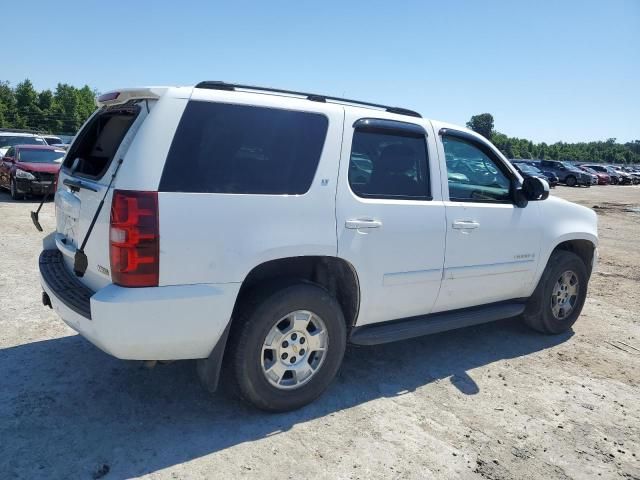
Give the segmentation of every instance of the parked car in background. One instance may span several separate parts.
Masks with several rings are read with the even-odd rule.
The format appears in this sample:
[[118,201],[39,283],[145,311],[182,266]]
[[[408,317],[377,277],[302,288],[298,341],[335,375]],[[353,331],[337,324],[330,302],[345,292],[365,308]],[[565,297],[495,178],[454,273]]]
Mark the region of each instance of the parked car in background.
[[32,145],[20,145],[10,146],[6,153],[0,160],[0,187],[9,190],[14,200],[20,199],[27,195],[43,195],[53,189],[56,175],[60,168],[66,151],[52,146]]
[[523,177],[537,177],[545,179],[548,183],[551,188],[555,188],[558,183],[558,177],[554,174],[550,172],[545,173],[540,170],[535,166],[525,161],[517,160],[510,160],[513,165]]
[[568,162],[547,160],[541,160],[539,163],[541,169],[547,170],[552,172],[558,176],[560,182],[565,184],[570,187],[577,186],[591,186],[593,180],[591,174],[588,173],[581,170],[577,167]]
[[640,182],[640,171],[638,171],[633,167],[621,167],[622,172],[623,171],[632,177],[633,184],[639,184]]
[[610,184],[610,176],[606,173],[597,171],[585,165],[578,165],[578,169],[579,168],[588,173],[596,177],[597,184],[602,185],[606,185]]
[[63,141],[60,137],[51,135],[44,135],[43,137],[47,143],[48,145],[57,146],[63,143]]
[[587,167],[599,173],[605,174],[609,177],[609,181],[611,185],[617,185],[620,180],[618,173],[612,168],[607,165],[599,164],[583,164],[583,166]]
[[338,371],[347,343],[366,345],[385,343],[515,316],[534,329],[552,335],[568,331],[580,315],[597,257],[597,217],[594,211],[550,195],[544,179],[521,176],[493,144],[469,129],[423,118],[410,110],[312,94],[204,81],[194,87],[162,87],[126,89],[100,95],[97,110],[85,124],[65,157],[55,198],[57,227],[44,241],[39,263],[43,305],[52,307],[70,327],[113,356],[130,360],[166,360],[197,359],[197,373],[207,390],[215,391],[222,365],[243,399],[263,409],[284,412],[310,403],[326,389]]
[[632,175],[624,171],[621,167],[612,165],[610,167],[618,174],[619,178],[619,183],[622,185],[630,185],[634,183],[634,179]]
[[35,134],[28,133],[14,132],[0,131],[0,157],[4,156],[10,147],[20,144],[25,145],[29,144],[34,145],[41,145],[43,146],[48,145],[43,137]]

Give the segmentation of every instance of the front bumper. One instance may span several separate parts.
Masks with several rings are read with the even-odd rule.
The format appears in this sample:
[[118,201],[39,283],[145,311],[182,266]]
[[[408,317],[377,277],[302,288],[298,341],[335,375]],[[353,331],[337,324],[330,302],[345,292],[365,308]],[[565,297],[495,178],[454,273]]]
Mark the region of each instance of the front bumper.
[[203,284],[139,288],[126,288],[111,284],[95,292],[88,289],[66,267],[59,250],[44,250],[41,254],[39,263],[42,288],[48,296],[52,307],[68,325],[102,350],[120,359],[137,360],[170,360],[204,358],[209,356],[228,324],[240,286],[240,283],[216,284]]
[[17,192],[22,194],[39,195],[44,195],[53,189],[54,181],[41,181],[24,179],[16,178],[15,180],[16,188]]

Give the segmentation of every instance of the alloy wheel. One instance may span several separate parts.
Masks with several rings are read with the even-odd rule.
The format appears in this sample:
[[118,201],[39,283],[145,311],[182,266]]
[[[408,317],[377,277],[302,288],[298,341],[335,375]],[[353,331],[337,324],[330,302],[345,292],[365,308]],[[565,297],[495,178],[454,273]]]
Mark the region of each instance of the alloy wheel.
[[559,320],[564,320],[572,313],[578,300],[579,291],[580,287],[578,277],[575,272],[568,270],[561,274],[554,285],[551,297],[551,311],[555,318]]
[[325,359],[329,343],[329,339],[327,329],[322,319],[314,313],[304,310],[297,310],[283,317],[275,323],[266,336],[262,348],[261,363],[264,376],[276,388],[286,390],[298,388],[310,381],[319,370]]

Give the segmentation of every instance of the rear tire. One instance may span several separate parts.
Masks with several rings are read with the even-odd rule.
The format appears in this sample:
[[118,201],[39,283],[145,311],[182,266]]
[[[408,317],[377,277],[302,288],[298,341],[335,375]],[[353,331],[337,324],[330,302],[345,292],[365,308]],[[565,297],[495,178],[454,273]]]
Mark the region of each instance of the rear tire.
[[232,379],[241,398],[261,409],[274,412],[290,411],[310,403],[323,393],[335,376],[342,361],[346,345],[346,326],[344,316],[336,299],[323,288],[315,284],[297,283],[280,289],[274,292],[255,295],[244,302],[230,336],[227,359]]
[[576,186],[577,182],[577,181],[576,177],[572,176],[568,176],[567,178],[566,176],[565,182],[567,186],[572,187]]
[[549,334],[558,334],[568,331],[579,317],[586,298],[588,282],[587,268],[581,258],[569,251],[560,250],[553,253],[550,258],[537,287],[527,304],[523,317],[526,324],[537,331]]

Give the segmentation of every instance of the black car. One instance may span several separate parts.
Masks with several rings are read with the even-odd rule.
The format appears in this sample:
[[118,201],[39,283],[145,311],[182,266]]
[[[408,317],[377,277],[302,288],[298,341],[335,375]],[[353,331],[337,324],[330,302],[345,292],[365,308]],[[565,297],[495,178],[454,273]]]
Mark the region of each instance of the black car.
[[545,160],[541,160],[538,165],[540,169],[551,171],[558,176],[560,182],[565,184],[571,187],[583,185],[583,186],[590,187],[592,183],[592,176],[572,164],[568,162]]
[[558,177],[552,172],[548,172],[542,171],[535,166],[528,162],[522,161],[512,160],[512,163],[514,166],[523,177],[535,177],[544,178],[552,189],[559,183]]

